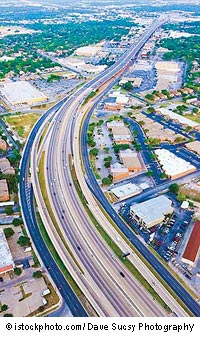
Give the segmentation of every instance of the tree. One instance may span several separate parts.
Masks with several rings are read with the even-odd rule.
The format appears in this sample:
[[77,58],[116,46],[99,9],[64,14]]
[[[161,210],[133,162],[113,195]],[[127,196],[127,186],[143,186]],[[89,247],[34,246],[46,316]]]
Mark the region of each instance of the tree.
[[21,275],[22,271],[22,269],[17,267],[14,269],[15,276],[16,275],[18,276]]
[[91,149],[89,153],[91,156],[95,156],[96,157],[98,155],[99,151],[97,148],[92,148],[94,149]]
[[4,233],[7,239],[13,236],[14,234],[14,232],[12,228],[9,227],[4,229]]
[[105,147],[104,150],[105,153],[108,154],[110,150],[109,147]]
[[167,174],[164,172],[163,171],[160,175],[161,180],[162,179],[166,179],[167,178]]
[[105,185],[110,185],[112,182],[112,177],[108,176],[108,177],[102,179],[102,184]]
[[2,316],[4,317],[13,317],[13,314],[9,313],[7,313]]
[[152,170],[148,170],[146,173],[146,174],[148,177],[152,177],[153,175],[153,171]]
[[20,236],[17,242],[19,245],[23,247],[24,246],[29,246],[30,244],[30,238],[28,238],[28,237],[24,235],[25,236]]
[[5,304],[1,306],[1,311],[6,311],[8,309],[8,305]]
[[5,206],[5,213],[8,215],[12,215],[14,212],[12,206],[8,205],[9,206]]
[[12,223],[14,226],[19,226],[23,224],[23,220],[20,218],[15,218]]
[[177,194],[179,190],[179,185],[176,183],[174,183],[169,186],[169,191],[175,194]]
[[33,275],[33,278],[37,279],[42,277],[42,273],[39,269],[38,271],[33,272],[32,277]]
[[125,83],[122,85],[122,88],[128,91],[132,91],[133,90],[133,86],[131,82],[129,81]]
[[182,193],[178,193],[177,197],[176,197],[178,201],[182,202],[186,200],[187,198],[185,197],[187,196]]

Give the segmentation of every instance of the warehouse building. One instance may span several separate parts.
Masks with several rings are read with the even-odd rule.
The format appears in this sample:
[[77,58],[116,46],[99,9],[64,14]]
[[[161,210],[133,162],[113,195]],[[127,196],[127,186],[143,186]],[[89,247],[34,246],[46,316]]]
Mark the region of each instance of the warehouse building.
[[33,105],[38,103],[47,101],[47,97],[41,92],[34,87],[29,83],[25,81],[17,81],[15,82],[8,82],[1,85],[0,92],[11,105],[19,105],[24,104]]
[[115,182],[119,180],[128,178],[129,177],[129,173],[128,168],[127,168],[123,165],[117,162],[117,163],[112,164],[110,168],[110,171],[113,178],[113,182]]
[[13,270],[15,266],[10,250],[8,244],[3,230],[1,228],[0,230],[0,275]]
[[176,179],[180,177],[196,171],[196,167],[192,165],[192,164],[177,156],[171,152],[165,149],[158,149],[156,150],[155,151],[155,155],[156,153],[159,162],[162,167],[163,171],[172,179]]
[[159,107],[161,108],[156,109],[156,112],[162,114],[160,115],[166,116],[171,119],[178,122],[178,123],[182,124],[186,126],[191,126],[189,127],[195,128],[199,126],[199,123],[198,123],[187,118],[172,111],[167,108]]
[[128,183],[123,185],[122,185],[111,189],[111,194],[118,200],[116,201],[121,201],[128,198],[132,197],[142,192],[142,189],[136,185],[132,183]]
[[150,228],[158,224],[162,223],[165,218],[165,215],[174,213],[173,212],[172,201],[165,196],[158,196],[158,197],[151,199],[141,203],[135,204],[130,207],[130,214],[133,219],[134,220],[139,223],[143,226],[149,228]]
[[199,257],[200,251],[200,222],[199,220],[195,222],[194,226],[189,239],[187,243],[186,247],[182,256],[182,260],[183,262],[188,264],[193,267],[195,266]]
[[128,168],[129,172],[138,172],[142,171],[142,167],[137,153],[129,149],[126,150],[122,151],[119,152],[120,161],[121,160],[123,162],[124,166]]
[[187,143],[186,146],[189,150],[194,152],[198,154],[200,157],[200,141],[196,140],[197,141]]

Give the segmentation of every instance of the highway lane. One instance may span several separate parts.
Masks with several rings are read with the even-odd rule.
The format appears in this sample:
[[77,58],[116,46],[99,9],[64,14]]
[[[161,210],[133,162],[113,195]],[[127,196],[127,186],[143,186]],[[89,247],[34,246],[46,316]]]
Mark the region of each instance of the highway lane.
[[[108,75],[108,79],[111,75],[110,70],[106,76],[105,75],[105,80]],[[91,89],[90,86],[88,88],[90,93]],[[62,120],[58,121],[62,124]],[[129,53],[128,57],[132,56],[130,54]],[[55,128],[59,130],[59,128],[57,127]],[[55,140],[56,138],[51,137]],[[120,64],[120,68],[122,64],[118,63]],[[66,103],[65,106],[64,108],[66,108]],[[84,93],[85,95],[86,97],[86,93]],[[55,151],[58,152],[59,154],[59,151]],[[135,49],[134,52],[136,52]],[[116,73],[116,68],[115,71]],[[48,170],[49,172],[49,167]],[[53,193],[55,193],[54,191]],[[58,206],[57,204],[56,206]],[[147,36],[146,37],[147,39]],[[144,41],[143,42],[144,44]],[[126,61],[127,63],[127,60]],[[55,175],[55,172],[54,173]]]
[[[72,241],[71,240],[72,245],[75,244],[75,250],[77,248],[76,245],[80,245],[81,249],[81,258],[83,258],[83,264],[86,260],[87,265],[87,269],[89,267],[90,274],[91,272],[93,267],[90,263],[88,267],[88,258],[90,258],[83,255],[83,249],[84,243],[82,240],[80,243],[80,238],[70,236]],[[54,172],[53,179],[56,179],[56,189],[57,187],[56,197],[56,199],[58,194],[58,190],[57,183],[58,185],[58,180],[61,179],[61,174],[55,178],[55,174],[56,172]],[[85,221],[85,227],[88,223],[88,217],[87,215],[85,219],[83,219],[83,214],[82,212],[78,215],[80,215],[82,223],[81,225],[83,226],[83,221]],[[56,209],[60,211],[61,215],[62,214],[63,208],[62,200],[61,198],[60,202],[62,206],[59,210],[59,202],[56,206]],[[49,181],[49,182],[51,186],[52,180],[52,174],[53,174],[50,168],[48,166],[48,170],[51,181]],[[59,153],[58,149],[52,147],[53,143],[50,147],[51,147],[51,153]],[[100,242],[96,244],[99,248],[102,253],[104,251],[103,246],[101,249],[101,241],[98,241]],[[100,287],[101,286],[103,286],[105,291],[106,285],[106,283],[102,284],[103,282],[103,277],[101,277]],[[76,218],[72,224],[73,227],[75,222],[77,227],[79,221],[80,223],[80,219]],[[50,163],[55,162],[55,158],[50,158],[46,161]],[[75,200],[74,197],[71,203],[73,205],[77,204],[77,196]],[[67,233],[69,236],[69,224],[65,224],[68,225]],[[110,286],[110,289],[112,289],[112,295],[114,291],[113,286]],[[69,216],[68,218],[69,213],[68,212],[66,216],[69,223]],[[65,195],[63,190],[61,193],[61,197]],[[87,250],[89,250],[91,255],[91,247],[88,247]],[[68,178],[64,178],[65,182],[70,180]],[[95,239],[97,234],[96,232],[94,237],[94,233],[92,233],[92,234]],[[62,148],[61,147],[58,142],[57,146],[58,148]],[[117,304],[119,309],[121,304],[120,302]],[[92,278],[95,279],[95,275],[93,274],[92,273]],[[71,190],[70,194],[70,198],[73,195]],[[60,163],[61,161],[62,160],[57,160],[56,162]],[[62,225],[64,225],[64,221],[62,218]],[[66,185],[61,182],[61,186]],[[120,309],[124,311],[124,306]],[[109,252],[109,257],[111,256],[111,252]],[[66,159],[67,155],[63,154]],[[53,139],[55,139],[54,134],[52,138]],[[60,169],[57,169],[57,172],[59,171],[60,173]],[[83,230],[81,234],[83,238]],[[117,301],[117,297],[115,297],[115,301]],[[66,201],[68,201],[68,205],[70,204],[69,200]],[[99,279],[99,274],[96,275]],[[128,314],[128,312],[126,312],[126,317]],[[93,252],[92,252],[93,255],[95,253]],[[65,170],[66,174],[67,170]],[[65,209],[65,213],[67,212]],[[123,313],[121,310],[121,314]],[[63,125],[63,120],[62,123]],[[88,241],[88,237],[87,240]]]
[[29,233],[39,254],[40,255],[45,266],[50,266],[50,274],[54,282],[62,287],[62,292],[63,300],[68,304],[73,316],[86,317],[87,313],[79,301],[63,276],[61,272],[55,263],[38,229],[34,211],[33,196],[33,191],[31,186],[29,189],[28,178],[28,170],[30,151],[33,143],[36,137],[38,131],[48,117],[50,115],[56,113],[57,109],[62,106],[66,99],[64,99],[46,112],[39,120],[35,125],[32,130],[28,139],[25,147],[23,151],[22,159],[20,165],[20,175],[19,192],[21,209],[24,222],[26,224]]

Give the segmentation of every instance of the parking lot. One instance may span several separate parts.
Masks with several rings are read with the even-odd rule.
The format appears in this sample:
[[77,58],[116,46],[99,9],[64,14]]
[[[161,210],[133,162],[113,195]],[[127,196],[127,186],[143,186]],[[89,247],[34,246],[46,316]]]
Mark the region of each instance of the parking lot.
[[130,204],[124,204],[120,207],[119,212],[126,220],[129,224],[145,241],[147,243],[154,248],[161,257],[168,263],[172,258],[172,257],[177,255],[183,241],[185,233],[192,220],[193,211],[189,210],[185,210],[180,208],[180,202],[176,201],[172,194],[168,193],[167,195],[173,202],[174,212],[171,216],[167,217],[162,223],[148,229],[140,225],[135,221],[133,221],[129,213],[130,211]]

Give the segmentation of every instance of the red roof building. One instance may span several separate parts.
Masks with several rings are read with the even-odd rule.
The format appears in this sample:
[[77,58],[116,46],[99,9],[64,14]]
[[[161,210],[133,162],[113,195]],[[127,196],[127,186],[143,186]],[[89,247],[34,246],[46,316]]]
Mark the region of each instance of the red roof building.
[[182,257],[182,261],[192,266],[194,266],[195,265],[199,255],[200,251],[200,221],[196,221],[193,228],[192,232],[188,241],[184,252]]

